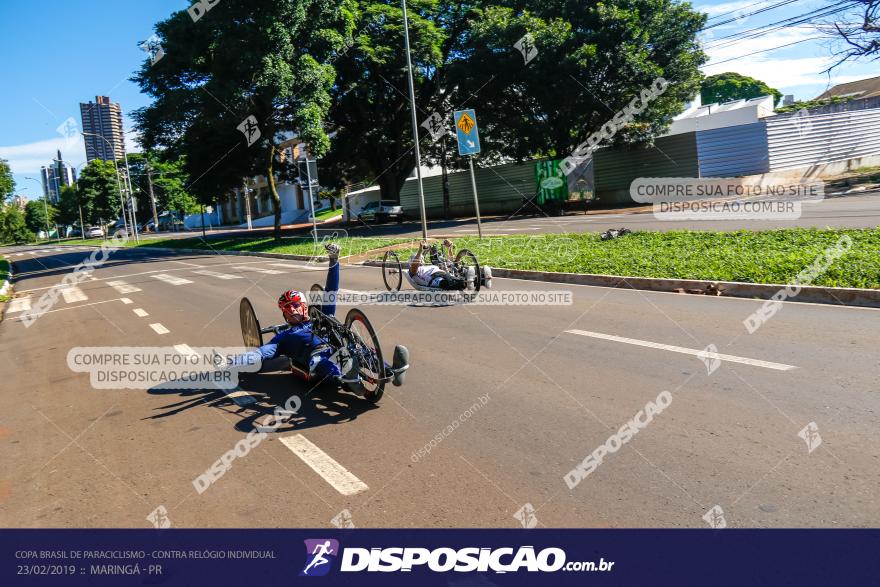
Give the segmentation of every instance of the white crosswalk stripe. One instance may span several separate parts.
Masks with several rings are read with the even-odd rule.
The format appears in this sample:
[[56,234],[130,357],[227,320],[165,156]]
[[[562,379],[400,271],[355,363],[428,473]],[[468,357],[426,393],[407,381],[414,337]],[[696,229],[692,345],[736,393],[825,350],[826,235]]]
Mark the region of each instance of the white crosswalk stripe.
[[163,273],[150,276],[159,280],[174,286],[189,284],[193,284],[193,281],[183,278]]
[[248,271],[260,273],[262,274],[277,275],[285,273],[284,271],[275,270],[252,266],[246,265],[242,265],[240,266],[233,266],[232,269],[242,271]]
[[221,273],[208,270],[199,270],[197,271],[193,271],[193,273],[207,276],[217,278],[222,280],[243,279],[243,276],[231,274]]
[[142,291],[140,288],[128,284],[124,281],[120,280],[113,281],[108,281],[106,284],[115,289],[118,293],[123,294],[132,293]]
[[79,287],[73,286],[68,286],[61,290],[62,295],[66,303],[74,303],[88,300],[88,297]]
[[285,263],[270,263],[269,265],[277,267],[281,267],[287,269],[300,269],[318,271],[323,271],[327,268],[319,265],[304,265]]
[[139,317],[144,317],[149,316],[149,313],[144,310],[140,308],[136,308],[132,311]]
[[16,298],[12,299],[7,309],[7,313],[13,313],[27,311],[31,309],[31,296],[24,296],[26,297]]
[[169,333],[170,331],[160,323],[152,323],[154,324],[150,324],[150,326],[156,333],[161,335]]

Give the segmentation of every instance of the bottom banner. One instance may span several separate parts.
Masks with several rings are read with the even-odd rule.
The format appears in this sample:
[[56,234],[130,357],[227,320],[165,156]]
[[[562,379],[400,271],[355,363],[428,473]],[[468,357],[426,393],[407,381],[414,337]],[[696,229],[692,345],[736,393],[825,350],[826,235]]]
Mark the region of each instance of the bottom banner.
[[846,585],[877,584],[879,565],[880,530],[475,530],[178,530],[54,530],[0,530],[0,585],[222,585],[245,584],[265,586],[302,584],[399,585],[403,584],[466,586],[534,584],[573,585],[661,585],[684,584],[740,585]]

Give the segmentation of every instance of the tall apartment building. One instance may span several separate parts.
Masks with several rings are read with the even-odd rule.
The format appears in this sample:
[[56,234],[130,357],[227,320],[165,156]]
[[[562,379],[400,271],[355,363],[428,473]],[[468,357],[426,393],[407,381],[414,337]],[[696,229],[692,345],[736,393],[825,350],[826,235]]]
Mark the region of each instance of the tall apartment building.
[[60,197],[61,188],[65,186],[71,186],[75,184],[76,178],[75,169],[71,166],[64,163],[60,150],[51,165],[41,167],[41,175],[44,195],[50,203],[57,204]]
[[124,140],[124,133],[122,121],[122,111],[119,103],[112,103],[108,96],[96,96],[95,102],[80,103],[83,132],[96,134],[104,139],[88,134],[84,135],[87,161],[98,159],[106,160],[123,159],[125,153]]

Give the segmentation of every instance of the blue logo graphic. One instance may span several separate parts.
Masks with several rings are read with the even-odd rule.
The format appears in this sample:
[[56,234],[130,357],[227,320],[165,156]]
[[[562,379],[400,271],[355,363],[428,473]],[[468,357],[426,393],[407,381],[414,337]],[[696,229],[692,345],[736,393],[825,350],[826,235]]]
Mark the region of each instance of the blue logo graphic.
[[306,564],[299,576],[305,576],[310,577],[327,575],[339,553],[339,542],[334,539],[305,539],[305,544],[307,555]]

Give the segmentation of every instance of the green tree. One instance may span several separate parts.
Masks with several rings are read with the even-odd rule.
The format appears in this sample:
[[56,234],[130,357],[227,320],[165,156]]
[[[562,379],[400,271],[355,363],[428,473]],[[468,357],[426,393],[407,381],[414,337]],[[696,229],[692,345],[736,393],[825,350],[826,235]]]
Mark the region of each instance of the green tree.
[[[275,209],[275,237],[280,238],[281,207],[275,181],[278,170],[278,146],[284,136],[295,133],[309,145],[312,156],[322,156],[330,145],[323,122],[330,105],[329,91],[334,81],[334,69],[329,59],[343,46],[354,28],[354,0],[223,0],[195,22],[186,11],[179,11],[155,27],[166,55],[153,66],[148,59],[133,79],[155,102],[133,114],[144,146],[148,148],[166,148],[170,159],[184,157],[184,169],[193,179],[186,188],[205,204],[241,183],[241,178],[259,173],[267,177]],[[237,127],[248,124],[243,132]]]
[[184,214],[191,214],[199,212],[199,203],[195,196],[187,191],[186,187],[189,182],[189,177],[185,169],[185,158],[168,161],[163,160],[158,152],[138,153],[128,155],[132,176],[132,184],[139,206],[139,216],[152,217],[152,205],[150,201],[150,181],[152,181],[154,195],[156,199],[156,209],[159,214],[165,211],[175,211]]
[[117,180],[116,169],[113,162],[95,159],[82,168],[78,179],[76,192],[83,211],[84,221],[91,224],[96,224],[99,220],[110,221],[121,216],[121,204]]
[[[44,199],[27,201],[24,214],[26,227],[32,232],[37,233],[42,230],[45,231],[48,225],[50,231],[53,230],[56,217],[57,217],[57,210],[51,205],[47,205]],[[47,208],[48,210],[48,222],[46,215]]]
[[485,157],[525,159],[537,156],[563,157],[622,112],[661,76],[669,83],[662,95],[647,101],[647,107],[614,133],[613,144],[645,144],[661,133],[699,89],[699,67],[707,60],[695,37],[707,18],[687,4],[671,0],[611,0],[589,4],[570,0],[502,0],[474,9],[461,53],[456,54],[448,75],[454,89],[450,100],[459,107],[476,107]]
[[759,80],[733,72],[727,72],[710,76],[704,79],[701,85],[701,98],[703,104],[721,103],[735,100],[750,99],[770,95],[774,96],[774,104],[778,104],[782,97],[782,93],[778,90],[770,87],[765,83]]
[[4,159],[0,159],[0,204],[5,202],[14,194],[15,184],[8,162]]
[[80,221],[79,212],[79,195],[75,186],[62,186],[57,209],[57,221],[67,225],[79,225]]
[[[336,132],[328,158],[320,163],[330,174],[321,178],[334,187],[362,182],[379,185],[382,199],[398,201],[401,188],[415,166],[405,52],[403,48],[403,14],[400,2],[384,2],[360,0],[357,33],[351,45],[336,60],[337,82],[334,88],[330,120]],[[456,4],[434,0],[412,0],[408,5],[411,49],[419,124],[426,119],[441,90],[443,66],[454,43],[452,32],[464,28],[467,2]]]
[[[662,132],[699,89],[699,67],[707,60],[695,37],[706,17],[676,0],[617,0],[586,4],[569,0],[499,0],[460,2],[417,0],[411,4],[410,25],[419,124],[436,112],[450,131],[452,111],[475,107],[480,125],[484,161],[522,160],[538,156],[564,156],[609,121],[660,76],[669,82],[666,90],[614,136],[615,143],[646,143]],[[362,182],[379,184],[383,199],[398,200],[401,187],[414,166],[404,53],[400,52],[403,33],[400,7],[395,3],[362,1],[357,35],[353,46],[336,62],[338,75],[331,118],[336,133],[329,159],[333,185]],[[427,162],[441,162],[455,147],[452,138],[434,142],[419,128]],[[516,48],[526,38],[529,60]],[[455,156],[451,166],[464,167],[466,161]]]
[[28,230],[25,220],[25,216],[17,205],[4,205],[0,204],[0,243],[7,244],[18,244],[33,241],[35,237],[33,233]]

